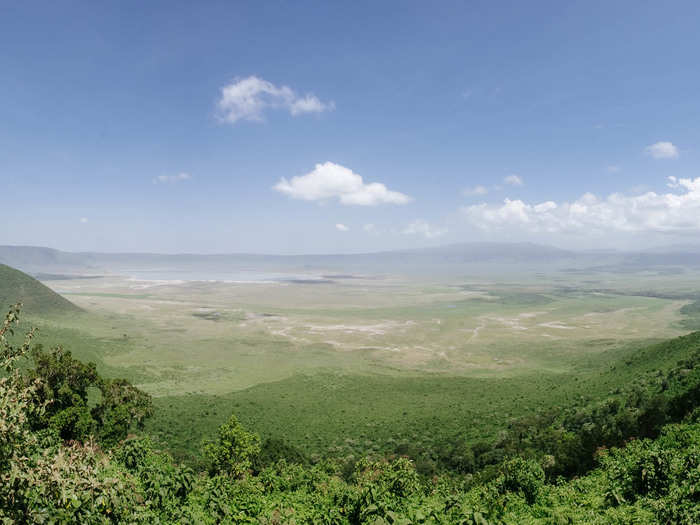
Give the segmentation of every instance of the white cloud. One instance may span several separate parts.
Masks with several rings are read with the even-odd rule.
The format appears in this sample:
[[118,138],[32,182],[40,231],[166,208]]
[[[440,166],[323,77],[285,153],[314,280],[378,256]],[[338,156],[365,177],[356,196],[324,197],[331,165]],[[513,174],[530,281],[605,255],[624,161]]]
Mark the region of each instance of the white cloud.
[[84,217],[83,217],[81,218],[80,219],[80,223],[84,224],[88,223],[88,218]]
[[377,231],[376,227],[374,224],[370,223],[363,225],[363,230],[368,233],[376,233]]
[[323,201],[337,198],[342,205],[375,205],[384,203],[397,204],[406,204],[412,200],[408,195],[390,190],[383,184],[377,182],[365,183],[360,175],[353,173],[350,169],[331,162],[326,162],[315,166],[314,170],[304,175],[292,177],[290,181],[283,177],[273,188],[278,191],[296,199],[312,201]]
[[414,221],[401,232],[406,235],[421,235],[429,239],[439,237],[447,233],[447,228],[438,228],[433,226],[421,219],[419,219]]
[[511,174],[511,175],[506,176],[503,180],[504,183],[508,185],[515,186],[521,186],[525,185],[523,179],[519,176],[515,174]]
[[484,195],[488,193],[488,189],[484,186],[482,185],[478,185],[471,188],[465,188],[463,191],[463,195],[467,196]]
[[182,172],[175,175],[161,175],[153,178],[153,183],[173,183],[191,179],[192,177],[189,173]]
[[349,231],[350,228],[345,225],[341,223],[336,223],[338,224],[335,224],[336,229],[340,231],[345,232]]
[[642,194],[630,196],[615,192],[602,200],[589,192],[571,202],[557,203],[550,201],[532,204],[517,200],[506,199],[502,205],[481,204],[463,207],[461,211],[468,221],[485,230],[512,228],[533,232],[568,232],[577,233],[635,232],[700,233],[700,177],[693,179],[668,177],[668,186],[679,191],[659,194],[651,191]]
[[680,155],[678,149],[673,143],[665,141],[661,141],[648,146],[645,149],[645,153],[651,156],[656,159],[671,159],[676,158]]
[[235,80],[221,89],[221,96],[218,103],[219,116],[222,120],[233,124],[240,120],[257,121],[263,121],[263,115],[266,109],[285,109],[293,116],[309,113],[318,113],[331,110],[335,107],[333,102],[325,103],[312,94],[300,97],[290,88],[286,86],[276,86],[270,82],[254,76]]
[[306,113],[319,113],[328,110],[332,110],[336,107],[333,102],[327,104],[322,102],[314,95],[307,95],[303,98],[300,98],[294,101],[289,107],[290,113],[294,116]]
[[616,165],[609,165],[606,167],[606,171],[607,171],[610,173],[619,173],[621,170],[620,166]]

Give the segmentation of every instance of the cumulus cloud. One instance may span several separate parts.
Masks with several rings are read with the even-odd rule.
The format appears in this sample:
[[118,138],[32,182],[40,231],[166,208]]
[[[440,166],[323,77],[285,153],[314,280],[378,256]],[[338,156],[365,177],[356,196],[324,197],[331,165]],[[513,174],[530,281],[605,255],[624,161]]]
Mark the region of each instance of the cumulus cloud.
[[448,232],[447,228],[440,228],[432,226],[422,219],[418,219],[409,224],[402,232],[404,235],[420,235],[430,239],[442,236]]
[[345,225],[341,223],[336,223],[338,224],[335,224],[336,229],[340,231],[345,232],[349,231],[350,228]]
[[500,205],[481,204],[462,207],[461,212],[468,221],[485,230],[516,228],[530,232],[545,232],[552,233],[567,232],[576,233],[635,232],[700,233],[700,177],[692,179],[668,177],[668,186],[677,191],[659,194],[651,191],[633,196],[615,193],[601,199],[590,193],[586,193],[577,200],[559,203],[548,201],[534,204],[516,200],[507,199]]
[[478,185],[470,188],[465,188],[463,191],[463,195],[468,196],[473,196],[484,195],[488,193],[488,189],[484,186],[482,185]]
[[264,120],[264,112],[269,109],[281,109],[286,110],[293,116],[309,113],[318,113],[331,110],[335,107],[333,102],[325,103],[312,94],[308,94],[303,97],[298,96],[289,86],[277,86],[268,81],[255,76],[250,76],[242,79],[236,79],[231,83],[221,88],[221,95],[217,105],[220,119],[233,124],[241,120],[255,121],[259,122]]
[[677,147],[673,143],[665,141],[661,141],[648,146],[645,149],[645,153],[656,159],[673,159],[679,157],[679,152]]
[[172,183],[189,180],[193,177],[189,174],[184,172],[182,172],[175,175],[162,175],[154,177],[153,182],[157,184],[168,183]]
[[393,204],[405,204],[413,200],[408,196],[399,192],[389,190],[384,184],[376,182],[365,183],[360,175],[352,172],[349,168],[330,162],[315,165],[315,169],[304,175],[292,177],[289,181],[284,177],[272,188],[293,198],[310,201],[322,201],[337,199],[341,204],[369,206],[386,203]]
[[525,185],[523,179],[519,176],[515,174],[511,174],[511,175],[506,176],[503,180],[504,183],[508,185],[515,186],[521,186]]

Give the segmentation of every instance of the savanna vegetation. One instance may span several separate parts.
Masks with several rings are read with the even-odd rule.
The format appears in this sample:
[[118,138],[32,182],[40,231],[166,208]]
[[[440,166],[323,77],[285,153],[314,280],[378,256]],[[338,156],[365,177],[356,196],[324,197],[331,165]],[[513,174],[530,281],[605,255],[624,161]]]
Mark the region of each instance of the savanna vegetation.
[[[274,523],[378,524],[601,523],[697,523],[700,519],[700,334],[696,333],[627,353],[598,376],[621,378],[613,384],[589,374],[579,385],[557,386],[556,401],[508,418],[478,439],[470,438],[469,429],[451,434],[434,429],[439,438],[421,442],[399,441],[348,455],[310,455],[285,439],[283,424],[276,435],[261,436],[247,429],[234,414],[202,441],[197,460],[186,465],[174,460],[164,445],[141,430],[157,410],[148,395],[124,380],[102,378],[93,365],[82,363],[60,346],[47,350],[33,343],[34,332],[15,335],[20,309],[11,309],[0,329],[1,364],[4,370],[0,385],[0,518],[5,523]],[[588,393],[586,385],[596,385],[598,390]]]

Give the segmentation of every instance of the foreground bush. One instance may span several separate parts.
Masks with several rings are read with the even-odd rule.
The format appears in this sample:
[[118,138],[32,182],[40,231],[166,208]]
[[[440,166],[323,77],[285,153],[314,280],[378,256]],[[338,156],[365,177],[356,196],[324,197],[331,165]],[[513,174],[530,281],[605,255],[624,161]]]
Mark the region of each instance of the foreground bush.
[[21,375],[18,365],[28,354],[33,332],[28,333],[23,343],[16,347],[8,341],[19,318],[19,306],[14,306],[6,317],[0,331],[0,365],[8,375],[0,379],[0,518],[5,523],[99,523],[128,521],[136,510],[128,480],[112,467],[109,460],[92,442],[64,444],[52,429],[34,430],[31,423],[45,417],[49,403],[42,394],[47,386],[40,378],[33,376],[28,379]]

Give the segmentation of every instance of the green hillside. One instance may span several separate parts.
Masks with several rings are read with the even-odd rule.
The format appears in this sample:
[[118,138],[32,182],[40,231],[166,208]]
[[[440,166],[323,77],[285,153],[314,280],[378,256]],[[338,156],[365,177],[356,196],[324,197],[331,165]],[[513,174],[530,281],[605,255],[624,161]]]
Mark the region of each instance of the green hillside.
[[389,455],[399,452],[416,460],[418,465],[428,470],[440,469],[439,452],[457,439],[472,443],[483,441],[491,443],[499,433],[518,421],[551,411],[560,412],[566,407],[581,407],[604,399],[620,397],[621,387],[653,377],[661,370],[667,370],[700,349],[700,332],[650,345],[639,343],[580,358],[571,373],[539,373],[508,378],[447,377],[440,375],[417,377],[368,376],[333,373],[294,376],[282,381],[261,384],[251,388],[222,395],[193,394],[154,398],[155,414],[145,427],[151,435],[165,444],[178,459],[190,459],[199,453],[202,439],[212,434],[234,412],[242,423],[265,438],[283,439],[310,457],[361,457],[369,453]]
[[56,313],[76,312],[81,310],[76,306],[32,277],[20,271],[0,263],[0,308],[5,311],[9,306],[18,302],[23,303],[23,311],[29,315],[44,315]]

